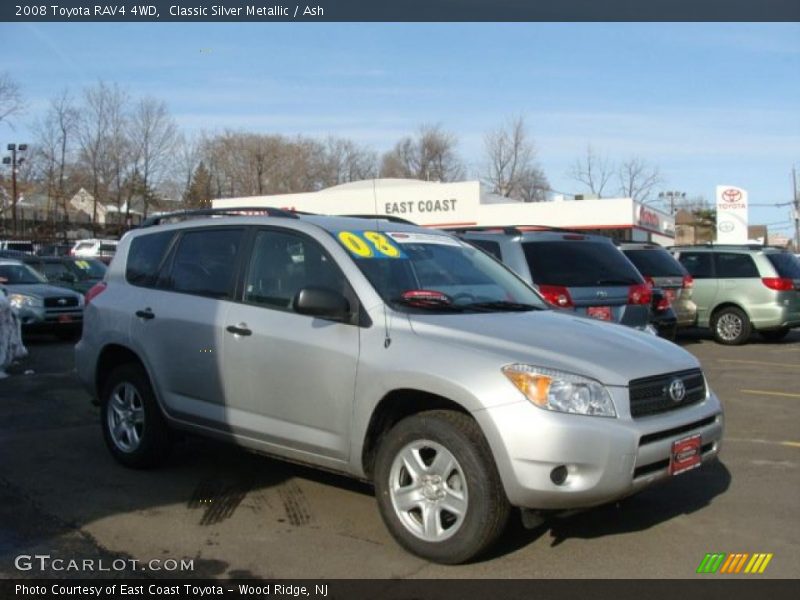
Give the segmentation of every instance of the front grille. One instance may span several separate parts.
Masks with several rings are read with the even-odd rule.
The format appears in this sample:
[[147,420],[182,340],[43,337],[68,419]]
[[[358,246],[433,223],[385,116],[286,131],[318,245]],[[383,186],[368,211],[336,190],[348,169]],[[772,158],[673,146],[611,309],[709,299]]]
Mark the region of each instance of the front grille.
[[[629,384],[629,393],[631,414],[634,418],[653,415],[677,409],[703,401],[706,395],[705,381],[701,370],[695,369],[693,370],[685,371],[632,380]],[[677,380],[681,380],[685,389],[685,396],[679,401],[674,401],[670,394],[670,386]]]
[[44,306],[47,308],[63,308],[74,307],[78,306],[78,298],[75,296],[66,296],[62,297],[50,297],[44,299]]

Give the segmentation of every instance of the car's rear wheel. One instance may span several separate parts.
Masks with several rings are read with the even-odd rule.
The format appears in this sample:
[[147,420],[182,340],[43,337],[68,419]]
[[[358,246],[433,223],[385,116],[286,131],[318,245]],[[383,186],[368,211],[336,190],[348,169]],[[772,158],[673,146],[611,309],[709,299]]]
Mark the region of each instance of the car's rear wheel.
[[105,441],[111,453],[118,462],[133,468],[150,468],[158,465],[166,459],[171,448],[171,441],[169,429],[158,405],[148,377],[143,368],[137,364],[126,364],[115,368],[110,375],[101,394],[101,419]]
[[788,327],[779,329],[773,330],[758,331],[759,333],[764,340],[768,342],[776,342],[780,341],[786,337],[790,330]]
[[718,343],[729,345],[740,345],[746,343],[752,332],[752,326],[746,314],[740,309],[736,307],[726,307],[717,311],[713,316],[711,325],[713,336]]
[[375,469],[375,488],[381,515],[389,530],[399,543],[414,554],[439,563],[456,564],[470,560],[486,550],[504,530],[510,513],[510,506],[506,497],[488,444],[475,421],[465,414],[452,411],[430,411],[406,418],[389,431],[379,449]]

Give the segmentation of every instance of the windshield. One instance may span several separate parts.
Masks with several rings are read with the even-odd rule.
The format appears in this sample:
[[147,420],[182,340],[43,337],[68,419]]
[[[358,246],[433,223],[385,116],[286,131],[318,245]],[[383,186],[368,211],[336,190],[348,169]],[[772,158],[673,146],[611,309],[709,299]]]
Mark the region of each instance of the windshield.
[[450,236],[430,233],[404,232],[344,231],[333,233],[338,241],[348,250],[358,266],[386,302],[400,310],[419,309],[447,312],[516,311],[548,308],[546,304],[531,288],[508,269],[481,251]]
[[96,260],[75,260],[70,263],[80,279],[102,279],[104,276],[107,269],[105,264]]
[[541,285],[552,285],[570,287],[591,287],[613,285],[628,285],[644,283],[643,278],[622,252],[610,243],[597,241],[545,241],[523,243],[523,250],[535,283]]
[[77,279],[77,275],[73,273],[66,264],[55,262],[45,262],[40,265],[39,271],[44,274],[47,279],[51,281],[62,281],[69,280],[70,276]]
[[650,248],[652,249],[623,250],[624,254],[631,260],[641,274],[648,277],[682,277],[688,274],[682,265],[671,255],[666,250],[659,248]]
[[15,284],[32,284],[47,283],[46,279],[31,268],[26,265],[21,265],[5,264],[0,266],[0,283]]

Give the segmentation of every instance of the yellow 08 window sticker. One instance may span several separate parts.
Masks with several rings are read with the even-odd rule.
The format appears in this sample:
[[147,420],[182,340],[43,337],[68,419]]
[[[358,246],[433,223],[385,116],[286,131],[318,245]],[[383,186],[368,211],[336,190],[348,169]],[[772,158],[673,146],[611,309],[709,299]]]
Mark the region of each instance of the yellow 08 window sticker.
[[405,258],[404,253],[391,240],[381,233],[373,231],[342,231],[337,234],[337,238],[350,253],[359,258]]

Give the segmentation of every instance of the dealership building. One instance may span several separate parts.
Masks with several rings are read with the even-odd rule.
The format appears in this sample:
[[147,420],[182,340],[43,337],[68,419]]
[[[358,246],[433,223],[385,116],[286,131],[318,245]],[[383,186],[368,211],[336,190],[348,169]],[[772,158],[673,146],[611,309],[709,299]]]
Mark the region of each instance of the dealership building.
[[402,179],[375,179],[342,184],[316,192],[218,199],[211,201],[214,208],[258,207],[265,206],[329,215],[385,215],[403,218],[425,227],[446,228],[481,226],[517,226],[521,228],[561,227],[606,235],[618,240],[655,242],[664,246],[674,244],[675,224],[672,216],[629,198],[567,200],[557,196],[553,201],[529,203],[518,202],[484,192],[479,181],[444,183]]

